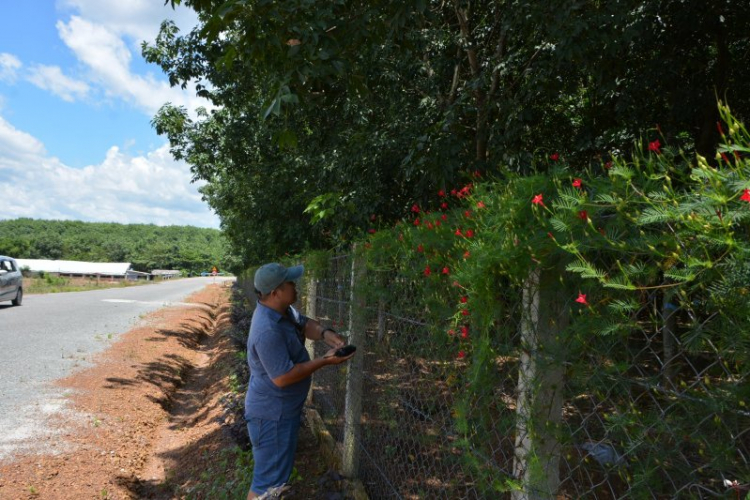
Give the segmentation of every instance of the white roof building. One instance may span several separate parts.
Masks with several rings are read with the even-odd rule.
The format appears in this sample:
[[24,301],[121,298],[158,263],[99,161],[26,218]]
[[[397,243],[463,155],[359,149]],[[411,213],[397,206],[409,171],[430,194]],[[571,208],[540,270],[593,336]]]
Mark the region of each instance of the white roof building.
[[15,259],[21,269],[28,267],[31,271],[38,272],[42,271],[48,273],[70,274],[91,275],[120,276],[125,276],[132,263],[101,263],[74,261],[52,260],[24,259]]

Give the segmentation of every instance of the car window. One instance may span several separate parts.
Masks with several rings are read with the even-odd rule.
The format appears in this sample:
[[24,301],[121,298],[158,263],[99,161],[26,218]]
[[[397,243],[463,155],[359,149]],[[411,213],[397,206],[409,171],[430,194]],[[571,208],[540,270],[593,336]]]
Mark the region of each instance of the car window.
[[12,269],[10,261],[4,260],[2,261],[0,261],[0,269],[8,271],[12,271],[14,269]]

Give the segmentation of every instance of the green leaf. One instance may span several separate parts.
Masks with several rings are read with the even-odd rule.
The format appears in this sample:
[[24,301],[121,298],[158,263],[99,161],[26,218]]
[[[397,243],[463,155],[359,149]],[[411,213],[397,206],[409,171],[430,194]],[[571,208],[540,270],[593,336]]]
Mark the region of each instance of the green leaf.
[[576,263],[571,263],[566,266],[566,270],[572,272],[578,273],[582,278],[595,278],[599,280],[604,280],[606,277],[606,273],[603,271],[597,269],[589,263],[581,260]]
[[277,98],[273,99],[264,112],[263,117],[264,120],[268,118],[269,115],[273,114],[276,116],[280,116],[280,100]]
[[638,218],[637,221],[637,225],[645,225],[666,222],[674,220],[675,216],[670,210],[659,206],[648,207]]
[[297,147],[298,143],[297,135],[291,130],[286,129],[279,132],[276,137],[276,141],[280,148],[285,149],[293,149]]
[[569,230],[569,226],[564,222],[560,219],[556,217],[554,217],[550,219],[550,223],[554,230],[563,233],[568,231]]
[[664,272],[664,277],[671,279],[676,282],[688,282],[694,280],[696,276],[695,270],[688,268],[684,269],[674,268],[674,267]]

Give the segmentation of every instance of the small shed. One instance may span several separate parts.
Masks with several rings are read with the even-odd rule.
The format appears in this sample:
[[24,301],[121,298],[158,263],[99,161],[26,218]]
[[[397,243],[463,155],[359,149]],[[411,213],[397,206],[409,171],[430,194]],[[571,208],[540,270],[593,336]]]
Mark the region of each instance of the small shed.
[[143,280],[147,281],[151,279],[151,274],[147,272],[142,272],[129,269],[126,273],[125,280],[132,281]]
[[152,277],[163,279],[163,280],[175,278],[181,276],[181,271],[177,270],[152,270],[151,273]]

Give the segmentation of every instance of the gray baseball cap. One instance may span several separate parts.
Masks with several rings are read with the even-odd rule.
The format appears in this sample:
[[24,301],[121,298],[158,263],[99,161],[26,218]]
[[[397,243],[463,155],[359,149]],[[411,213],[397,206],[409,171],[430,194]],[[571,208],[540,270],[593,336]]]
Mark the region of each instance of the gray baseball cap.
[[298,280],[302,275],[304,270],[304,266],[300,265],[287,268],[280,264],[276,263],[270,263],[262,266],[256,270],[254,277],[254,288],[264,294],[268,294],[284,282]]

